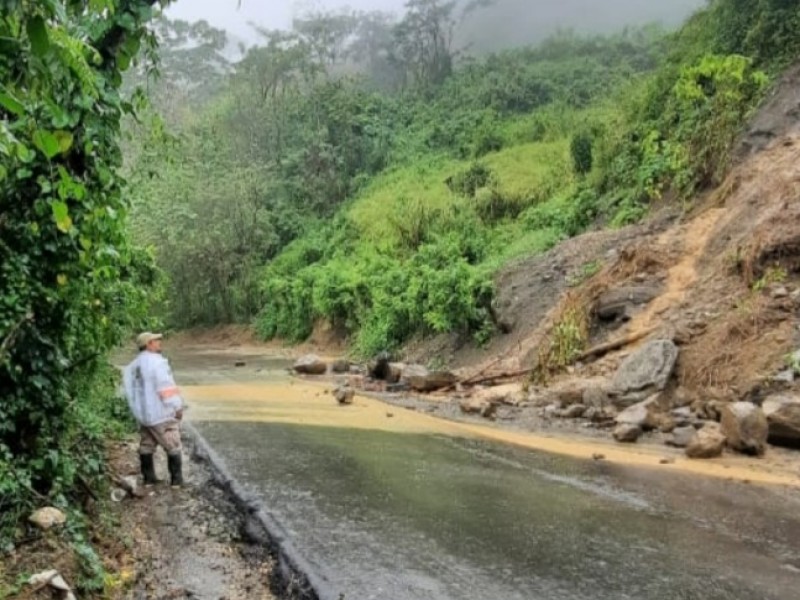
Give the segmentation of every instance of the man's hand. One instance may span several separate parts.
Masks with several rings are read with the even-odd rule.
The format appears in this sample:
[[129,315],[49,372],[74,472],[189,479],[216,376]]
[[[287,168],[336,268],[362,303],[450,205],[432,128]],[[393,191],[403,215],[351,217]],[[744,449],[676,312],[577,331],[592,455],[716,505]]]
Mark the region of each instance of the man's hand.
[[181,409],[176,412],[175,417],[178,421],[181,421],[183,417],[183,409]]

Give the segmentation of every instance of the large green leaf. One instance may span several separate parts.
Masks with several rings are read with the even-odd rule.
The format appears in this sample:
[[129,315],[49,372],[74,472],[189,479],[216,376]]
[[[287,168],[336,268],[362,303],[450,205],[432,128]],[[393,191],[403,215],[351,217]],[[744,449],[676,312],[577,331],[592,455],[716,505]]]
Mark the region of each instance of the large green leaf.
[[24,106],[15,98],[11,94],[3,92],[0,92],[0,105],[18,116],[24,116],[25,112]]
[[29,20],[27,24],[27,31],[33,52],[38,56],[43,56],[50,50],[50,42],[45,22],[42,17],[37,16]]
[[58,154],[60,149],[60,143],[58,137],[54,134],[45,130],[36,130],[33,136],[33,141],[35,145],[49,160]]
[[53,134],[58,142],[58,149],[59,153],[63,154],[70,150],[73,144],[74,138],[72,133],[61,130],[53,132],[55,133]]
[[64,233],[68,233],[71,229],[73,224],[70,216],[69,215],[69,208],[65,202],[57,201],[52,203],[52,211],[54,220],[58,229]]

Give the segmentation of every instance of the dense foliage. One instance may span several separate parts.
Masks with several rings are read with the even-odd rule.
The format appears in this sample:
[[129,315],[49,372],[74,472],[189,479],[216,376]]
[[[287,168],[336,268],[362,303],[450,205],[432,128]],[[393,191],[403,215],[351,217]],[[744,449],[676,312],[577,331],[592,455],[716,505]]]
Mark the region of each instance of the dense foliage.
[[115,410],[113,375],[107,366],[107,352],[143,318],[148,288],[157,276],[151,258],[131,246],[126,219],[128,208],[118,170],[122,160],[119,142],[121,117],[134,109],[120,94],[121,76],[148,38],[144,24],[153,16],[153,0],[93,0],[89,2],[6,0],[0,17],[0,309],[0,531],[5,537],[21,512],[36,500],[66,506],[77,500],[76,489],[88,490],[103,471],[102,447],[107,415]]
[[776,0],[714,0],[675,34],[648,27],[599,38],[560,33],[541,45],[475,58],[457,48],[459,9],[451,2],[412,0],[399,22],[379,13],[312,13],[297,21],[293,32],[262,32],[265,41],[233,66],[225,88],[209,106],[195,108],[171,151],[181,158],[168,163],[138,160],[133,170],[140,196],[135,218],[141,236],[159,250],[159,260],[171,277],[171,319],[178,326],[256,319],[261,335],[302,341],[323,320],[353,340],[355,351],[365,354],[398,346],[412,336],[455,331],[482,341],[493,332],[492,278],[497,269],[514,257],[544,250],[596,223],[625,224],[644,216],[651,202],[667,194],[686,203],[696,191],[719,182],[729,165],[730,148],[744,121],[762,98],[771,77],[798,55],[797,4]]
[[[495,226],[508,229],[508,221],[532,202],[543,199],[551,182],[571,176],[562,138],[572,127],[561,114],[578,126],[591,96],[602,97],[633,75],[655,65],[660,37],[656,31],[636,31],[609,39],[583,39],[566,34],[553,39],[545,48],[516,51],[464,66],[431,93],[431,81],[401,96],[380,91],[387,81],[334,74],[358,65],[349,60],[332,67],[319,61],[318,42],[306,41],[302,33],[267,33],[266,45],[250,51],[229,81],[228,90],[207,110],[199,110],[170,151],[177,159],[164,162],[162,144],[156,152],[136,149],[135,187],[140,197],[134,220],[142,238],[161,250],[160,261],[172,278],[173,323],[182,326],[248,319],[262,311],[265,297],[276,303],[260,322],[262,334],[301,339],[309,333],[316,318],[325,318],[353,333],[370,323],[359,345],[364,352],[399,343],[415,332],[460,330],[487,335],[491,325],[491,269],[484,263],[523,228],[517,224],[498,236],[488,235]],[[440,257],[459,257],[450,276],[426,283],[428,291],[415,291],[403,282],[420,274],[413,266],[428,256],[434,272],[450,262]],[[477,168],[487,174],[467,192],[451,190],[447,181]],[[540,250],[558,237],[551,232],[536,232],[528,245]],[[375,213],[358,215],[357,199],[376,195]],[[439,202],[413,189],[420,176],[435,187]],[[397,86],[407,85],[401,62],[388,50],[385,57],[397,68]],[[298,272],[311,265],[321,278],[319,290]],[[361,292],[344,291],[342,280],[356,282]],[[452,280],[459,280],[458,297],[438,303],[452,293]],[[516,171],[505,182],[496,174],[509,166]],[[547,163],[532,168],[525,164],[539,154]],[[356,268],[355,272],[328,275],[329,270]],[[390,43],[408,28],[384,36]],[[306,19],[302,30],[319,30]],[[364,231],[374,216],[375,231]],[[344,259],[357,251],[359,261]],[[258,268],[274,261],[265,274]],[[164,230],[164,221],[178,225]],[[399,298],[393,288],[408,292]]]

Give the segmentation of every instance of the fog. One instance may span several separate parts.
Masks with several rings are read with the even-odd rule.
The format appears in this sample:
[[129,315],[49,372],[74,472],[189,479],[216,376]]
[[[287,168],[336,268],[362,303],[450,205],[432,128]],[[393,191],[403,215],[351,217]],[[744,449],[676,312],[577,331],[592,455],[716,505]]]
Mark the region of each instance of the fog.
[[[475,13],[463,23],[459,37],[463,45],[469,44],[478,49],[492,50],[535,42],[559,29],[569,28],[588,33],[604,33],[620,29],[626,25],[642,24],[655,21],[668,25],[677,25],[696,8],[704,4],[704,0],[495,0],[493,6]],[[253,22],[264,28],[289,28],[293,15],[299,15],[310,10],[333,10],[347,7],[357,10],[380,10],[401,14],[406,0],[180,0],[168,9],[167,16],[191,21],[205,19],[215,27],[225,29],[241,40],[251,42],[258,39],[248,23]]]
[[253,22],[264,28],[273,29],[290,27],[293,15],[299,15],[311,10],[327,10],[348,7],[358,10],[382,10],[401,14],[405,0],[351,0],[344,2],[336,0],[181,0],[171,6],[167,11],[168,16],[189,21],[206,20],[215,27],[225,29],[241,40],[255,41],[258,37],[248,23]]

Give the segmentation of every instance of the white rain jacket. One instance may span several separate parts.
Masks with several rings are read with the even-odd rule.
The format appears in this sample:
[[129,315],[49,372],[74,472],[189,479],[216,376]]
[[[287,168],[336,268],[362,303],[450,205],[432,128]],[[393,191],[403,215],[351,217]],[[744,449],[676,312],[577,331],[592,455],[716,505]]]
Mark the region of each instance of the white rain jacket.
[[183,408],[183,402],[179,390],[174,381],[168,361],[160,354],[143,350],[123,371],[123,385],[130,409],[139,424],[148,427],[155,426],[175,419],[177,412]]

